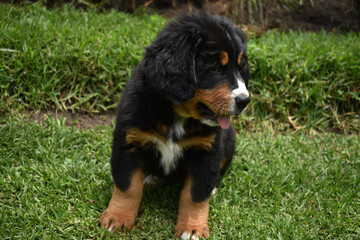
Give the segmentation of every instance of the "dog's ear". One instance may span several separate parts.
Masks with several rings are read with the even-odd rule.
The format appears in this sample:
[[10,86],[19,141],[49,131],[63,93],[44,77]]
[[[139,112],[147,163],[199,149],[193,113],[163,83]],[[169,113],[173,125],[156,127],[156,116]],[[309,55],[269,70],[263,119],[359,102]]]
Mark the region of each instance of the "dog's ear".
[[177,23],[173,23],[164,28],[150,46],[146,48],[143,61],[142,66],[148,79],[153,87],[158,90],[169,99],[176,102],[186,101],[187,100],[194,96],[197,85],[195,73],[195,55],[202,38],[193,28]]

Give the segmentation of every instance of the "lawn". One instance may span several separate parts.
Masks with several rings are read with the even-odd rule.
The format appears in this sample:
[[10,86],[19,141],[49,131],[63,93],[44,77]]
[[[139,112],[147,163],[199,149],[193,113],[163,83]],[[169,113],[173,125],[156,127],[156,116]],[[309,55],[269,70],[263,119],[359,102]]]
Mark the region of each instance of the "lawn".
[[[67,5],[62,9],[48,10],[38,3],[22,7],[0,4],[0,113],[26,109],[41,110],[52,108],[74,112],[98,113],[113,110],[121,92],[133,68],[142,58],[143,51],[167,21],[159,15],[130,15],[113,11],[99,13],[94,10],[86,12],[75,9]],[[330,128],[360,131],[360,76],[360,35],[352,32],[344,34],[320,32],[316,33],[306,32],[290,32],[286,34],[274,30],[267,32],[261,38],[249,38],[248,51],[251,76],[249,87],[252,97],[249,115],[254,122],[275,119],[287,127]]]
[[[358,149],[360,142],[358,135],[339,135],[332,133],[310,133],[305,131],[280,133],[273,134],[265,128],[261,131],[253,132],[239,129],[234,163],[211,200],[210,217],[211,239],[355,239],[360,233],[360,153]],[[111,140],[111,126],[82,130],[72,127],[64,126],[64,120],[46,120],[41,126],[25,118],[11,117],[1,121],[0,130],[0,171],[2,177],[0,181],[1,228],[0,239],[61,239],[118,238],[145,239],[173,239],[178,204],[179,188],[175,186],[155,189],[146,188],[136,225],[129,235],[122,233],[112,234],[98,227],[97,222],[101,212],[105,209],[111,196],[112,183],[109,163]]]
[[[126,81],[135,65],[141,60],[144,47],[149,44],[167,20],[158,15],[130,15],[113,11],[98,12],[91,9],[85,12],[66,5],[62,9],[48,10],[39,3],[22,6],[0,5],[0,239],[173,239],[180,186],[168,186],[154,189],[146,187],[135,228],[128,234],[120,233],[112,234],[98,226],[98,218],[110,200],[112,185],[109,160],[111,152],[112,126],[102,124],[82,129],[63,118],[45,118],[38,123],[33,121],[34,115],[51,110],[58,112],[95,114],[100,113],[105,115],[113,111]],[[232,119],[238,134],[234,162],[211,200],[209,225],[212,239],[356,239],[360,234],[360,116],[360,57],[360,38],[358,32],[349,34],[296,32],[281,33],[275,30],[267,32],[260,38],[250,38],[248,42],[249,60],[252,72],[249,88],[253,100],[246,114]]]

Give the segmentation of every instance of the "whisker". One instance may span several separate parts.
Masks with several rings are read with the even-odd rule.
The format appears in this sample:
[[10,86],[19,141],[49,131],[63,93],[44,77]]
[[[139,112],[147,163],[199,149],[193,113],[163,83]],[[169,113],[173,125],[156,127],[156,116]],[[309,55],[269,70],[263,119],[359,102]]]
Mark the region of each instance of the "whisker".
[[219,101],[212,103],[210,106],[210,108],[214,109],[216,114],[224,115],[228,115],[230,111],[228,107],[228,103],[223,101]]

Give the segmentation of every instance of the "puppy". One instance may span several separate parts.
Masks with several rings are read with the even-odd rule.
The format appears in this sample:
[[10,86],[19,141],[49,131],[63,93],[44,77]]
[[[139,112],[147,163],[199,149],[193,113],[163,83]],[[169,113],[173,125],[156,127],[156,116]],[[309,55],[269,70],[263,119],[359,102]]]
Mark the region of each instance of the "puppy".
[[109,205],[100,218],[100,224],[112,231],[131,229],[135,222],[142,196],[145,174],[150,174],[157,177],[149,177],[146,181],[157,179],[178,179],[184,183],[181,193],[177,221],[175,229],[177,238],[188,239],[195,237],[209,237],[208,216],[210,196],[231,162],[235,147],[235,132],[230,122],[230,116],[241,113],[250,101],[247,87],[249,79],[249,66],[247,60],[246,35],[228,20],[222,17],[212,17],[202,12],[183,16],[165,26],[154,41],[145,51],[144,58],[135,69],[124,90],[119,104],[113,139],[111,162],[114,190]]

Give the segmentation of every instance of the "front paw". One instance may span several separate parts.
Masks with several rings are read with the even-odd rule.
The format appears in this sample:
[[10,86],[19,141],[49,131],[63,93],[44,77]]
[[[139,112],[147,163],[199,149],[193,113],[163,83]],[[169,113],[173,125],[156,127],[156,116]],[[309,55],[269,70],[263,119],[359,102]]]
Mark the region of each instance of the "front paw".
[[179,237],[183,240],[190,240],[190,239],[194,240],[198,240],[199,238],[200,237],[207,238],[211,235],[210,234],[209,228],[207,224],[201,224],[203,225],[189,226],[190,225],[184,226],[179,226],[177,225],[175,229],[176,233],[176,238],[180,238]]
[[135,217],[129,216],[122,213],[113,212],[108,210],[105,210],[101,215],[99,222],[100,222],[100,226],[103,227],[107,228],[110,232],[116,232],[120,229],[125,232],[126,232],[131,229],[134,225],[135,221]]

